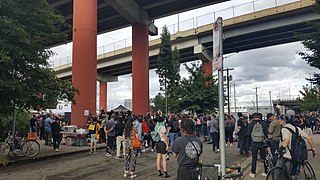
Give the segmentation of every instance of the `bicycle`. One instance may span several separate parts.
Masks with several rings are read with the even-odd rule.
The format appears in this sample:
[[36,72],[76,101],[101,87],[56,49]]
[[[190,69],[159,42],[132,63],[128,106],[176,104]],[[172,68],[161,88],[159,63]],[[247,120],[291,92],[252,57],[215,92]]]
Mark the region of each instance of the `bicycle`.
[[20,157],[24,156],[28,157],[32,157],[36,156],[39,153],[40,149],[40,145],[35,139],[32,133],[28,134],[28,138],[26,141],[25,137],[16,137],[18,136],[12,134],[12,132],[8,132],[8,136],[5,141],[6,142],[0,143],[0,155],[2,155],[9,156],[10,152],[16,157]]
[[270,140],[265,140],[264,143],[264,147],[266,155],[266,157],[263,163],[265,163],[267,170],[268,173],[273,167],[273,156],[271,152],[270,145],[271,141],[270,143]]
[[[270,170],[267,175],[266,180],[295,180],[299,179],[308,180],[316,180],[315,172],[314,171],[312,167],[308,161],[306,161],[297,165],[297,172],[293,174],[291,172],[290,174],[291,168],[290,166],[286,166],[286,160],[283,156],[283,153],[279,153],[278,151],[279,156],[276,166],[271,169]],[[307,151],[312,151],[313,155],[313,157],[315,157],[315,153],[313,150],[309,150]]]
[[[213,167],[217,168],[218,173],[218,180],[241,180],[241,178],[243,174],[243,172],[241,172],[241,166],[227,166],[226,169],[226,174],[222,175],[221,168],[221,164],[212,164],[214,165],[208,164],[203,164],[200,166],[205,167]],[[213,180],[209,177],[203,177],[202,174],[202,170],[200,174],[200,179],[207,180]]]

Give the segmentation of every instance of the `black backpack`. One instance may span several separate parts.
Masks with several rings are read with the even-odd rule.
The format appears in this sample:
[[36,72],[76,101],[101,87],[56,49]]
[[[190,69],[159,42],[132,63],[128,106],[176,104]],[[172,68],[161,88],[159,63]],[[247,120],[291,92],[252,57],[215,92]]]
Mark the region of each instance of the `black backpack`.
[[177,132],[180,131],[179,124],[180,123],[176,120],[174,120],[172,124],[172,130],[173,132]]
[[308,157],[307,147],[305,141],[300,134],[298,129],[299,128],[295,127],[295,132],[291,129],[287,127],[284,127],[289,130],[292,135],[291,142],[291,146],[290,153],[293,160],[297,162],[304,162]]

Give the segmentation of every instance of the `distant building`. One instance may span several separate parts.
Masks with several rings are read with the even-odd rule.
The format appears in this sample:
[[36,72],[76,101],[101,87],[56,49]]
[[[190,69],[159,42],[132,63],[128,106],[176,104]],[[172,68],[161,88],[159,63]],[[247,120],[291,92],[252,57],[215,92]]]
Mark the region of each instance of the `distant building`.
[[132,110],[132,99],[125,99],[124,102],[124,106],[127,108]]
[[[271,106],[258,106],[258,113],[265,114],[272,113],[270,112],[274,113],[274,109],[272,108],[269,107]],[[254,106],[247,106],[247,112],[250,114],[256,113],[257,111],[256,107]]]
[[287,112],[288,110],[292,110],[296,112],[300,112],[299,111],[297,108],[298,104],[296,100],[276,100],[272,101],[272,102],[275,109],[275,113],[278,114],[287,114]]

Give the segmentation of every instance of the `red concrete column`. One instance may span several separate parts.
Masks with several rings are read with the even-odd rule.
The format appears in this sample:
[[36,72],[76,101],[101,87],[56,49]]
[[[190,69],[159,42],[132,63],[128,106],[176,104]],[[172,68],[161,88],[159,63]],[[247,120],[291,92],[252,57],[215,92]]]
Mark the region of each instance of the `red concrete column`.
[[100,81],[100,103],[99,110],[104,109],[106,112],[107,110],[107,82],[104,82]]
[[73,3],[73,48],[72,71],[72,80],[73,86],[79,90],[80,94],[75,96],[76,104],[72,106],[71,120],[71,124],[81,126],[86,125],[88,116],[84,115],[84,113],[87,109],[92,115],[96,115],[96,85],[97,73],[96,64],[97,56],[96,52],[97,36],[97,0],[74,0]]
[[132,106],[133,113],[138,114],[146,115],[149,110],[149,52],[148,47],[149,49],[148,40],[148,26],[144,24],[132,24],[132,40],[133,44],[132,49],[132,102],[133,108]]
[[208,75],[212,75],[213,72],[212,61],[208,61],[210,62],[202,62],[204,70],[204,74],[207,76]]

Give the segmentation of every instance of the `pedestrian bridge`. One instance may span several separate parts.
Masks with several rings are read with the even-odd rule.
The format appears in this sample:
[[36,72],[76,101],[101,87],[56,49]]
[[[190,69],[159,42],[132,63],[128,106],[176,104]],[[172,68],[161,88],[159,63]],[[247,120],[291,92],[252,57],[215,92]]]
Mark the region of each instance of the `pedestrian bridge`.
[[[312,28],[305,22],[320,20],[320,15],[314,12],[315,0],[292,0],[286,3],[280,4],[281,0],[270,1],[260,0],[255,1],[194,18],[169,26],[168,27],[171,34],[171,38],[173,42],[173,46],[177,46],[180,52],[180,61],[181,63],[200,59],[204,61],[210,61],[212,58],[212,42],[213,20],[220,16],[223,16],[224,45],[223,49],[225,54],[276,45],[297,41],[293,34],[297,32],[311,32]],[[97,72],[112,77],[128,74],[132,73],[132,43],[131,38],[122,41],[98,47],[97,64]],[[59,78],[66,79],[71,79],[72,73],[72,56],[54,61],[52,65],[54,70]],[[152,69],[156,67],[159,46],[161,42],[159,38],[155,39],[152,36],[149,42],[149,68]]]

